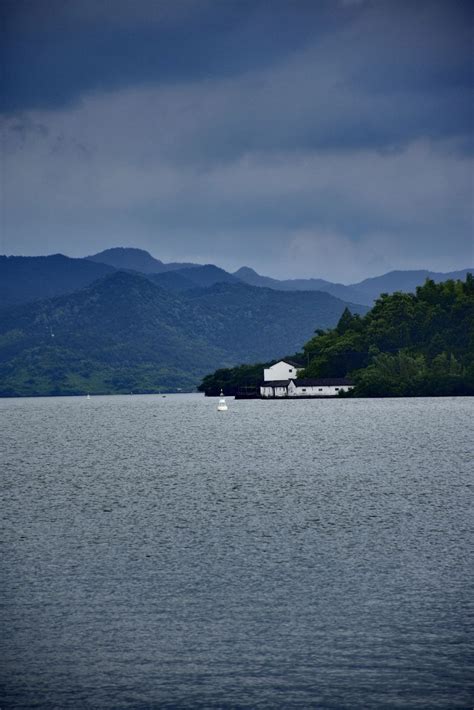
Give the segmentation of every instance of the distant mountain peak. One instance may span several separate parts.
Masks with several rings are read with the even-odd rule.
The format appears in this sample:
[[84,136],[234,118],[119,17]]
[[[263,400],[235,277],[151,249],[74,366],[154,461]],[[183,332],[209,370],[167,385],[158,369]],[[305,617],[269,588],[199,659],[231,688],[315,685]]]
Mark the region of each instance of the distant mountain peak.
[[85,257],[85,258],[90,259],[96,258],[100,256],[116,256],[118,257],[130,255],[140,256],[144,258],[150,258],[156,261],[161,261],[156,259],[147,251],[139,248],[131,247],[113,247],[104,250],[94,255]]
[[253,268],[246,266],[242,266],[244,267],[240,267],[237,271],[233,272],[233,275],[239,278],[246,275],[259,276],[259,275]]
[[86,260],[107,264],[115,268],[136,271],[148,274],[152,274],[161,273],[200,266],[196,264],[187,262],[180,263],[178,262],[166,263],[152,256],[148,251],[133,247],[114,247],[102,251],[93,255],[85,257]]
[[104,263],[119,269],[128,269],[142,272],[143,273],[157,273],[166,270],[162,261],[153,257],[148,251],[132,247],[114,247],[86,257],[87,260]]

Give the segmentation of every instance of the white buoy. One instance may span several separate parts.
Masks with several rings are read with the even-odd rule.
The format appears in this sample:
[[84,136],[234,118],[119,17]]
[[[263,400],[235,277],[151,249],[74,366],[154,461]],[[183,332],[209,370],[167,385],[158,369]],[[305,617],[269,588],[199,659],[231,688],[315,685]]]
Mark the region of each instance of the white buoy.
[[88,392],[86,399],[91,399],[90,395]]
[[220,397],[217,409],[219,411],[227,411],[228,409],[224,395],[223,391],[221,389]]

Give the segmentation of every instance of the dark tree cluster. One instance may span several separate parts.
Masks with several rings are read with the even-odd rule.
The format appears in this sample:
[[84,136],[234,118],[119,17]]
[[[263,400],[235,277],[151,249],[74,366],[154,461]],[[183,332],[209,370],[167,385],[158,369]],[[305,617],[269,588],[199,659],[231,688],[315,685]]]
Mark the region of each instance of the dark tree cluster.
[[383,293],[366,316],[352,315],[346,308],[336,328],[317,332],[303,348],[309,363],[303,375],[307,377],[352,376],[356,384],[353,395],[370,396],[474,395],[474,277],[469,273],[464,282],[450,280],[437,284],[430,279],[417,289],[415,294],[397,292],[389,295]]

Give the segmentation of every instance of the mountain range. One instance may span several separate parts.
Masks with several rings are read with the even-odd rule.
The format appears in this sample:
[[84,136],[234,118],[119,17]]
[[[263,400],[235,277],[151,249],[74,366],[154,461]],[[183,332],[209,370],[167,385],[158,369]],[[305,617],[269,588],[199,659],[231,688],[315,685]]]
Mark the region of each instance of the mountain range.
[[383,293],[392,293],[396,291],[413,292],[429,278],[438,283],[450,279],[464,279],[467,273],[474,272],[474,267],[451,272],[435,272],[427,270],[394,271],[347,285],[316,278],[306,279],[287,279],[281,280],[261,275],[249,267],[242,267],[232,274],[212,264],[205,265],[175,262],[165,263],[141,249],[117,247],[83,258],[70,258],[60,254],[37,257],[0,256],[0,303],[3,307],[72,292],[115,270],[124,270],[144,274],[159,286],[172,291],[182,291],[211,286],[217,283],[244,283],[251,286],[281,291],[324,291],[343,301],[369,306]]
[[[117,248],[85,258],[72,259],[60,254],[44,257],[0,257],[0,395],[77,394],[87,392],[150,392],[194,388],[204,374],[215,368],[232,366],[240,362],[264,361],[296,352],[315,330],[334,326],[347,306],[353,313],[366,313],[372,295],[403,283],[407,290],[425,279],[431,272],[394,272],[350,286],[315,279],[277,281],[245,267],[232,274],[212,264],[163,263],[142,250]],[[440,281],[452,275],[436,275]]]
[[421,286],[428,278],[438,283],[450,279],[463,280],[468,272],[473,272],[473,268],[444,273],[425,270],[399,271],[392,271],[377,277],[368,278],[362,281],[348,285],[330,282],[323,279],[295,279],[279,280],[260,275],[252,269],[247,267],[242,267],[232,275],[251,285],[279,290],[302,291],[324,291],[340,299],[370,306],[383,293],[392,293],[397,291],[408,292],[414,292],[417,286]]

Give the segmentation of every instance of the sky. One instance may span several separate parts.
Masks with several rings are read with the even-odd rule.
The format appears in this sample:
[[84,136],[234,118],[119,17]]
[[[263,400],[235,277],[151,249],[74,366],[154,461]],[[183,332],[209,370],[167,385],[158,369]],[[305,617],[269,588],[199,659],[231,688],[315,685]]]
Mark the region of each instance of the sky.
[[460,0],[3,0],[1,101],[2,159],[0,253],[30,255],[58,253],[81,257],[116,245],[144,248],[161,260],[213,263],[232,271],[245,264],[273,277],[318,277],[349,283],[394,269],[426,268],[442,272],[473,266],[473,2]]

